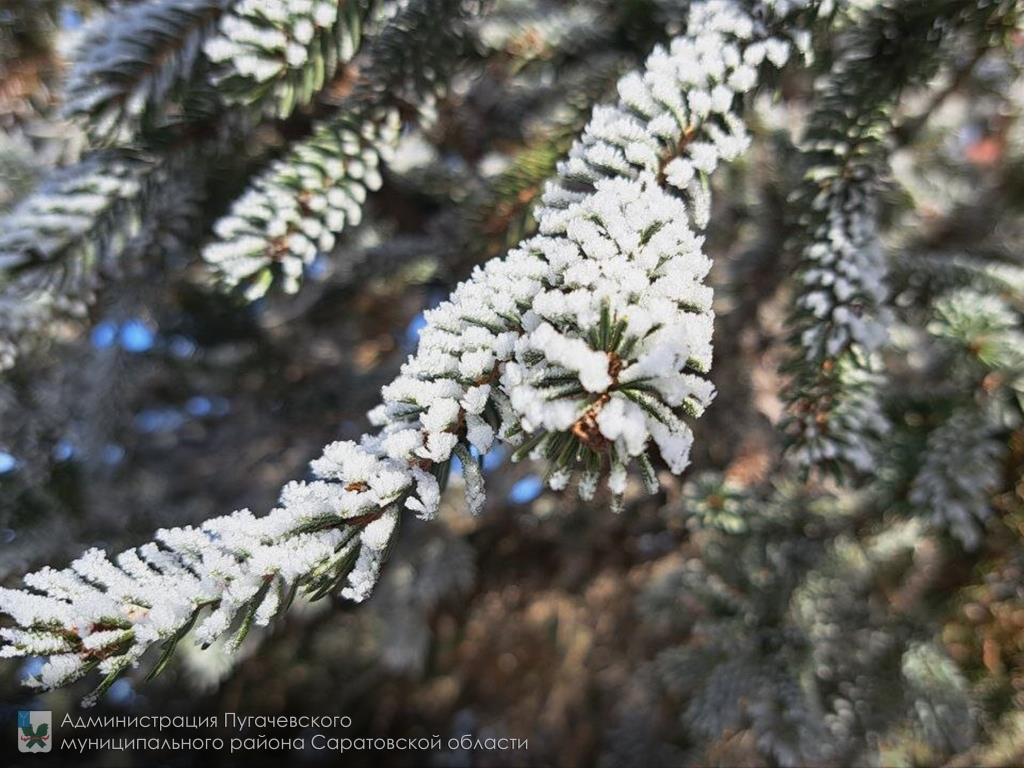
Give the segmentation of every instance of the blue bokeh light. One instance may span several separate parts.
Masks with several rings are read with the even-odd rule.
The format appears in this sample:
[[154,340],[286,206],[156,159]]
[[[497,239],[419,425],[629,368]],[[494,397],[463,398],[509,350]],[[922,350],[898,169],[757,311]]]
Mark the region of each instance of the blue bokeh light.
[[126,452],[124,447],[115,443],[109,443],[103,447],[101,454],[101,458],[104,463],[111,466],[119,464],[125,458]]
[[70,460],[74,456],[75,448],[72,442],[66,439],[61,439],[54,447],[52,453],[54,460],[61,462]]
[[60,25],[62,29],[71,31],[81,28],[83,21],[82,16],[76,9],[65,7],[60,10]]
[[410,349],[416,348],[418,344],[420,333],[427,325],[424,313],[420,312],[410,321],[404,332],[404,342],[406,347]]
[[483,468],[485,472],[489,472],[495,470],[503,464],[507,455],[506,449],[502,445],[497,445],[490,450],[484,457],[483,462]]
[[210,415],[214,409],[214,405],[210,398],[202,396],[195,396],[188,399],[185,405],[185,409],[192,417],[201,417]]
[[508,500],[513,503],[520,504],[525,504],[533,501],[542,493],[544,486],[541,477],[535,474],[531,474],[522,478],[515,483],[510,490],[508,496]]
[[197,346],[194,340],[182,335],[176,335],[170,340],[169,347],[172,356],[182,359],[189,358],[196,352]]
[[28,657],[21,667],[22,679],[27,680],[38,676],[42,671],[45,661],[42,657]]
[[96,324],[92,330],[90,336],[91,343],[95,348],[104,349],[113,346],[117,338],[118,329],[116,323],[106,320]]
[[5,474],[11,472],[16,468],[18,463],[16,458],[11,454],[4,451],[0,451],[0,474]]
[[134,419],[134,423],[137,430],[144,433],[170,432],[179,428],[184,423],[184,416],[175,408],[151,408],[139,412]]
[[155,335],[152,329],[141,320],[133,319],[122,324],[120,331],[120,341],[122,348],[129,352],[138,353],[147,351],[153,347]]
[[107,695],[109,701],[116,705],[127,705],[132,703],[136,696],[134,688],[130,681],[122,678],[113,683],[109,689]]
[[314,281],[322,281],[328,276],[328,261],[323,255],[319,255],[307,266],[306,271],[307,276]]

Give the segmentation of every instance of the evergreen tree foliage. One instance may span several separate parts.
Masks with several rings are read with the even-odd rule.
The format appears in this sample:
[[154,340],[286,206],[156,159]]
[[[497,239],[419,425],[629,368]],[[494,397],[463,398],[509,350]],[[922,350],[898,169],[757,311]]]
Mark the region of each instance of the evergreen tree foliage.
[[[0,656],[20,660],[33,695],[57,698],[67,686],[90,707],[143,674],[156,691],[245,680],[250,656],[285,700],[290,687],[279,668],[300,649],[331,669],[309,691],[354,698],[383,679],[411,703],[503,733],[532,722],[553,762],[611,765],[1009,765],[1024,754],[1024,261],[1024,25],[1014,0],[636,0],[157,0],[24,3],[0,11],[0,534]],[[601,720],[570,746],[550,701]],[[460,701],[520,695],[505,720]],[[331,612],[323,604],[341,599],[359,610]]]

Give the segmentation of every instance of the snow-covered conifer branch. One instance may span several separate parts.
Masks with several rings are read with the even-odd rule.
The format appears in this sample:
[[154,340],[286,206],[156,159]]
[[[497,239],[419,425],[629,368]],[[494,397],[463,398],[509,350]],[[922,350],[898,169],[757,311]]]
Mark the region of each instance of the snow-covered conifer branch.
[[901,660],[901,676],[906,686],[907,711],[914,717],[914,725],[925,741],[936,749],[951,753],[963,751],[971,745],[976,729],[975,721],[977,716],[968,683],[961,669],[938,643],[917,643],[908,647]]
[[[928,332],[945,347],[948,352],[961,358],[956,364],[958,368],[965,363],[969,366],[966,374],[977,380],[989,372],[996,371],[1003,373],[998,384],[1014,385],[1021,375],[1024,367],[1024,340],[1019,313],[1013,309],[1008,299],[1014,299],[1019,303],[1024,301],[1024,286],[1017,284],[1014,288],[1006,291],[1006,298],[999,295],[983,293],[973,287],[966,287],[954,291],[935,302],[933,322],[928,325]],[[1003,274],[1020,279],[1021,272],[1008,270]],[[991,275],[994,271],[980,275],[979,283]]]
[[[48,655],[38,684],[59,686],[98,668],[106,686],[158,642],[169,652],[194,625],[198,641],[209,642],[235,628],[235,642],[282,610],[298,588],[313,598],[337,591],[358,602],[370,595],[403,515],[435,516],[453,456],[463,459],[469,508],[483,508],[483,484],[471,453],[484,454],[498,440],[513,446],[516,456],[546,459],[551,487],[563,488],[578,474],[580,495],[590,499],[603,476],[617,504],[626,488],[628,467],[637,464],[651,492],[658,487],[653,462],[661,460],[676,474],[687,468],[693,436],[686,419],[699,417],[715,393],[706,376],[711,364],[711,289],[703,283],[710,266],[699,230],[706,218],[704,179],[718,163],[743,151],[746,133],[734,109],[737,95],[752,89],[763,61],[782,66],[793,50],[789,41],[769,36],[740,5],[715,0],[693,6],[690,32],[651,55],[643,74],[628,75],[619,83],[620,104],[599,109],[548,191],[539,218],[540,234],[480,268],[428,316],[417,351],[382,393],[384,402],[370,414],[377,431],[359,440],[332,443],[311,466],[317,480],[285,487],[279,507],[262,518],[243,511],[190,528],[159,531],[155,542],[122,554],[113,561],[94,549],[63,571],[46,569],[25,578],[31,591],[0,590],[0,609],[19,625],[3,630],[5,655]],[[670,191],[686,191],[688,204]]]
[[85,34],[76,51],[66,87],[64,110],[66,114],[83,121],[92,141],[97,145],[126,144],[133,141],[141,127],[164,115],[171,109],[173,93],[191,78],[201,55],[201,45],[213,31],[230,0],[155,0],[126,6],[101,19]]
[[[838,527],[840,502],[834,497],[809,493],[807,488],[794,484],[749,488],[723,487],[718,478],[704,477],[691,486],[682,509],[690,518],[701,554],[665,574],[644,596],[649,610],[665,599],[687,600],[681,621],[689,622],[693,636],[703,640],[662,650],[654,662],[665,689],[680,700],[680,720],[687,732],[711,738],[748,728],[755,733],[759,752],[780,765],[829,763],[825,752],[827,730],[809,684],[786,670],[800,669],[809,646],[790,614],[793,597],[808,569],[823,561],[831,536]],[[711,492],[702,503],[697,503],[702,492]],[[741,525],[727,524],[730,517]],[[710,504],[715,510],[699,510]],[[727,499],[718,495],[727,489]]]
[[372,0],[235,0],[219,22],[217,33],[205,41],[203,51],[214,66],[211,80],[231,103],[258,104],[268,112],[280,117],[286,117],[298,106],[308,103],[334,74],[340,64],[350,59],[359,50],[365,22],[374,5]]
[[215,238],[202,253],[227,286],[245,285],[251,298],[261,295],[272,283],[275,269],[280,270],[286,291],[297,290],[304,268],[322,253],[331,250],[340,231],[360,223],[366,195],[381,185],[381,166],[395,148],[402,123],[402,111],[428,108],[435,93],[443,88],[463,46],[464,23],[472,5],[462,0],[417,0],[397,14],[372,43],[368,63],[351,95],[344,99],[334,115],[318,122],[309,138],[294,145],[288,153],[262,172],[214,228]]
[[810,37],[804,28],[792,25],[792,14],[805,4],[785,1],[758,4],[755,19],[735,3],[711,1],[694,4],[689,13],[689,29],[701,31],[676,38],[668,49],[659,49],[648,59],[645,73],[630,73],[619,83],[619,104],[597,108],[582,137],[573,146],[566,161],[559,164],[557,177],[547,184],[539,216],[566,206],[590,193],[599,179],[653,173],[683,194],[690,204],[690,218],[700,228],[704,228],[711,209],[707,178],[721,161],[730,161],[746,150],[750,138],[734,109],[737,99],[757,86],[761,67],[785,65],[794,49],[805,53]]
[[941,527],[947,528],[968,550],[978,547],[983,524],[991,515],[991,496],[999,488],[1000,466],[1008,451],[1004,433],[1021,424],[1024,405],[1024,339],[1019,316],[1001,298],[967,288],[956,291],[936,302],[935,319],[928,327],[943,353],[935,366],[946,373],[947,383],[957,384],[957,398],[950,416],[929,434],[919,469],[910,490],[909,501]]
[[513,2],[496,4],[494,11],[482,18],[477,26],[476,35],[483,47],[490,50],[503,52],[514,59],[518,66],[525,66],[531,61],[542,60],[567,51],[582,51],[594,46],[595,42],[611,32],[609,9],[597,4],[548,4],[538,5]]
[[999,423],[984,409],[967,407],[954,413],[949,419],[929,435],[921,468],[914,480],[909,497],[911,503],[931,516],[934,523],[949,530],[967,549],[975,549],[981,540],[981,527],[991,515],[991,496],[998,486],[1000,459],[1005,455],[1006,443],[998,439]]
[[[942,738],[941,725],[936,733],[935,716],[945,717],[949,740],[962,740],[973,726],[969,696],[953,662],[939,645],[924,648],[911,630],[914,618],[906,613],[916,594],[934,589],[944,568],[917,520],[911,520],[885,528],[866,540],[856,542],[844,535],[834,538],[827,560],[806,574],[790,605],[793,617],[811,650],[808,666],[815,704],[827,732],[825,762],[846,765],[862,763],[870,751],[873,734],[884,733],[895,721],[923,731],[924,736]],[[887,595],[891,608],[879,611],[877,595],[883,572],[899,588]],[[948,708],[940,712],[930,708],[943,699]]]
[[[795,205],[802,234],[796,241],[800,250],[799,292],[790,321],[793,355],[786,368],[793,378],[786,394],[791,407],[787,426],[794,455],[802,465],[837,470],[850,465],[864,472],[873,466],[872,445],[882,427],[875,397],[865,388],[878,379],[875,356],[885,342],[890,318],[887,306],[887,267],[878,232],[878,194],[887,165],[893,109],[903,91],[926,80],[939,68],[943,41],[958,30],[985,29],[987,24],[1012,12],[1012,3],[949,2],[937,8],[924,3],[885,2],[855,15],[842,53],[816,91],[817,105],[803,140],[808,171],[806,186]],[[887,61],[890,65],[879,69],[877,61]]]
[[459,213],[461,229],[459,244],[473,264],[502,253],[537,230],[533,204],[541,196],[545,182],[555,174],[557,165],[585,126],[594,105],[607,97],[627,67],[619,57],[586,58],[572,66],[563,65],[556,85],[545,96],[538,114],[530,119],[522,147],[509,155],[507,164],[501,172],[485,180],[480,193],[468,196]]
[[[916,605],[910,594],[927,589],[944,567],[928,558],[920,521],[909,520],[860,541],[849,537],[850,526],[870,512],[871,500],[812,491],[806,484],[784,482],[729,490],[728,498],[721,497],[722,484],[712,477],[704,488],[715,508],[709,525],[694,525],[690,544],[700,552],[650,586],[640,606],[656,620],[672,614],[687,628],[685,643],[661,652],[654,662],[665,690],[679,699],[681,722],[688,733],[713,740],[727,734],[751,731],[758,755],[784,766],[862,764],[871,753],[874,736],[899,723],[941,738],[942,724],[961,736],[971,726],[970,697],[952,662],[939,647],[923,648],[899,604]],[[886,585],[894,609],[879,608],[887,602],[879,593],[881,573]],[[747,524],[739,528],[718,524],[727,508],[729,516]],[[692,494],[683,509],[707,517],[694,508]]]
[[147,191],[160,167],[144,156],[105,150],[53,175],[0,220],[0,370],[13,364],[18,348],[57,314],[82,314],[101,274],[110,268],[127,242],[141,231]]

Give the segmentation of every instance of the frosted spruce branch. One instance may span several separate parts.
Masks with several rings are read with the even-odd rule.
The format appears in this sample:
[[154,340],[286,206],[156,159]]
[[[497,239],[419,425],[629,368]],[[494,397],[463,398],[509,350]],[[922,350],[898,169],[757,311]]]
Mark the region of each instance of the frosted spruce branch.
[[146,156],[105,150],[53,175],[0,220],[0,370],[12,365],[20,348],[27,344],[57,316],[83,314],[102,273],[112,268],[126,243],[141,231],[147,193],[158,174],[158,166]]
[[298,106],[306,104],[334,75],[340,64],[352,58],[359,49],[365,24],[375,4],[373,0],[232,0],[229,9],[220,20],[216,34],[205,41],[203,51],[213,65],[211,80],[229,103],[255,105],[278,117],[286,117]]
[[[334,245],[338,233],[361,220],[365,195],[381,185],[380,169],[397,143],[401,108],[419,104],[442,84],[465,33],[451,18],[466,9],[451,0],[423,0],[400,14],[375,42],[370,54],[371,64],[362,84],[339,108],[337,114],[316,126],[311,138],[299,144],[261,175],[214,229],[216,238],[203,253],[228,286],[245,285],[248,296],[257,297],[267,290],[279,271],[286,290],[297,290],[304,268]],[[750,40],[752,45],[734,49],[735,59],[716,61],[715,80],[704,89],[694,88],[688,104],[676,97],[661,108],[684,119],[692,112],[693,130],[684,130],[685,142],[693,141],[697,159],[667,167],[674,149],[663,138],[671,133],[665,115],[652,127],[645,145],[633,132],[637,116],[659,104],[660,95],[647,96],[648,102],[607,108],[560,168],[558,180],[545,195],[545,206],[557,206],[576,198],[601,177],[650,171],[670,174],[670,182],[686,190],[699,218],[706,218],[710,203],[705,180],[720,159],[732,158],[746,147],[748,139],[738,120],[727,111],[733,99],[756,84],[758,67],[767,62],[778,64],[788,56],[788,42],[772,37],[764,25],[722,3],[720,9],[698,5],[696,20],[719,12],[736,29],[712,30],[712,34]],[[646,86],[634,77],[626,86],[640,99]],[[709,115],[717,115],[698,134],[697,123]],[[779,14],[790,13],[793,5],[778,4]],[[632,141],[631,158],[622,154]]]
[[157,672],[190,629],[203,644],[233,631],[233,644],[281,611],[299,589],[312,599],[334,592],[357,601],[369,596],[404,514],[434,517],[454,456],[463,465],[468,505],[474,513],[484,506],[483,480],[476,459],[499,440],[513,447],[516,459],[529,456],[546,460],[550,485],[562,489],[577,475],[580,495],[589,499],[604,476],[618,507],[631,465],[638,465],[650,491],[658,487],[652,462],[660,459],[676,474],[687,468],[693,435],[685,419],[699,417],[715,393],[706,376],[711,364],[711,290],[703,281],[711,265],[692,221],[707,218],[668,190],[689,162],[699,174],[741,150],[742,124],[733,110],[735,96],[753,87],[762,55],[781,66],[791,53],[789,41],[758,38],[754,21],[736,5],[714,2],[694,6],[691,32],[652,54],[643,73],[622,79],[618,106],[598,109],[539,217],[540,234],[477,270],[441,305],[428,313],[417,351],[382,393],[384,402],[370,414],[377,429],[357,442],[333,442],[311,466],[317,480],[287,485],[278,508],[259,518],[244,510],[199,526],[158,531],[155,542],[111,558],[94,549],[62,571],[47,568],[26,577],[27,590],[0,590],[0,606],[18,625],[1,630],[7,656],[44,655],[49,658],[35,684],[52,688],[97,670],[104,675],[100,693],[156,643],[165,648]]
[[201,55],[201,45],[214,31],[230,0],[155,0],[126,6],[98,20],[83,37],[75,52],[66,87],[64,112],[82,122],[95,145],[126,144],[134,141],[142,127],[153,124],[173,111],[176,92],[184,89],[193,76]]
[[360,48],[364,24],[373,7],[373,0],[272,0],[157,0],[128,6],[99,20],[84,37],[76,53],[67,86],[66,113],[82,120],[95,144],[125,144],[134,141],[141,129],[181,112],[185,98],[206,77],[228,104],[242,104],[283,118],[312,98],[334,75],[339,65],[351,59]]
[[940,67],[942,44],[954,32],[981,32],[1013,11],[1013,3],[953,1],[934,4],[889,0],[853,16],[840,56],[816,89],[816,104],[804,140],[807,175],[806,187],[794,204],[802,235],[796,239],[799,255],[798,294],[790,320],[792,356],[786,368],[793,378],[785,394],[791,407],[787,425],[792,453],[802,465],[839,471],[848,466],[864,472],[874,467],[873,444],[885,425],[876,397],[869,391],[879,383],[876,355],[886,341],[890,315],[887,305],[887,266],[878,231],[878,195],[887,167],[893,111],[903,91],[926,80]]
[[981,539],[982,527],[991,515],[990,498],[998,487],[1000,461],[1005,455],[1006,443],[998,439],[1000,424],[987,409],[967,407],[956,412],[929,435],[920,470],[914,480],[909,498],[912,505],[928,514],[937,525],[947,529],[968,549],[976,549]]
[[[927,642],[928,634],[917,628],[913,606],[940,589],[945,563],[925,534],[919,521],[911,520],[887,526],[861,541],[842,535],[832,537],[826,560],[806,573],[788,608],[810,651],[804,667],[814,688],[810,702],[826,730],[827,739],[817,745],[826,764],[851,765],[877,761],[879,735],[890,732],[894,723],[902,723],[917,731],[937,749],[944,749],[948,743],[968,741],[973,724],[971,700],[960,672],[941,644]],[[890,579],[888,588],[880,587],[882,578]]]
[[[692,540],[701,552],[649,585],[640,608],[654,617],[668,613],[662,607],[667,600],[680,615],[689,636],[700,639],[659,652],[654,664],[664,689],[679,699],[679,719],[688,734],[716,740],[724,732],[753,731],[758,752],[780,766],[831,764],[825,753],[828,733],[809,680],[800,680],[793,670],[806,669],[801,656],[807,652],[807,642],[789,614],[794,595],[807,571],[821,561],[845,511],[840,500],[796,484],[743,488],[714,476],[703,475],[688,483],[682,512],[687,516]],[[699,609],[679,609],[696,604]]]
[[256,298],[268,289],[279,270],[286,291],[297,290],[305,266],[332,248],[339,232],[360,222],[366,195],[382,185],[381,166],[395,149],[402,124],[402,112],[428,109],[435,94],[443,89],[464,45],[464,24],[473,6],[464,0],[415,0],[393,18],[374,41],[368,54],[369,61],[352,93],[342,101],[334,115],[315,124],[311,137],[299,142],[265,170],[214,227],[215,239],[203,251],[203,256],[227,286],[245,285],[248,297]]
[[[897,723],[924,730],[940,744],[953,733],[959,738],[972,727],[967,692],[952,660],[938,647],[920,645],[921,636],[900,607],[914,605],[911,592],[934,587],[915,553],[929,548],[919,520],[904,521],[855,540],[850,530],[874,512],[877,499],[827,493],[803,483],[782,482],[744,486],[713,473],[688,483],[682,510],[688,518],[691,545],[697,553],[651,582],[639,603],[640,611],[656,625],[670,615],[688,641],[660,652],[654,662],[662,686],[679,699],[680,720],[687,734],[714,741],[750,731],[755,754],[782,766],[873,764],[876,760],[878,737]],[[936,727],[935,718],[947,718]]]
[[[590,192],[599,178],[632,177],[642,172],[656,173],[689,200],[693,222],[703,229],[710,213],[710,196],[707,179],[719,162],[732,160],[746,149],[750,141],[741,120],[732,110],[735,99],[756,87],[761,66],[783,67],[794,48],[806,53],[810,35],[802,27],[792,25],[793,17],[805,4],[785,1],[755,4],[756,19],[729,2],[706,2],[694,4],[689,13],[689,29],[707,28],[707,34],[677,38],[670,50],[658,50],[648,59],[646,72],[627,75],[620,83],[618,105],[597,108],[581,139],[572,146],[568,159],[559,164],[557,177],[546,185],[540,216],[578,200]],[[680,68],[675,57],[683,52],[704,58],[703,67]],[[725,46],[716,53],[707,49],[716,45]]]
[[601,3],[583,4],[544,4],[500,3],[476,24],[476,35],[482,46],[489,51],[503,53],[515,61],[515,66],[524,67],[533,61],[549,59],[571,52],[579,52],[595,47],[600,40],[612,34],[610,9]]
[[955,388],[950,415],[930,433],[908,498],[913,506],[940,527],[948,529],[967,549],[975,549],[981,541],[982,527],[992,514],[991,497],[998,490],[1001,478],[1000,467],[1009,451],[1004,434],[1021,424],[1024,405],[1024,337],[1020,317],[1002,298],[964,287],[936,300],[935,315],[927,329],[941,352],[934,368],[945,372],[946,384]]
[[[174,187],[168,187],[183,153],[173,146],[156,153],[109,149],[96,152],[78,164],[55,174],[0,221],[0,369],[11,366],[17,350],[50,328],[59,317],[83,314],[101,280],[122,257],[125,246],[140,232],[149,199],[158,198],[162,209],[177,205]],[[69,81],[68,112],[84,119],[96,143],[134,142],[138,131],[150,123],[198,68],[198,47],[215,20],[231,3],[208,0],[158,0],[131,6],[107,17],[87,35]],[[188,147],[191,157],[223,140],[216,132],[208,131]],[[348,17],[334,31],[350,28],[344,50],[348,53],[358,42],[360,25]],[[275,7],[267,4],[262,10],[247,5],[248,11],[263,17]],[[296,2],[293,10],[314,13],[313,4]],[[309,65],[319,71],[323,63]],[[369,6],[357,4],[363,13]]]

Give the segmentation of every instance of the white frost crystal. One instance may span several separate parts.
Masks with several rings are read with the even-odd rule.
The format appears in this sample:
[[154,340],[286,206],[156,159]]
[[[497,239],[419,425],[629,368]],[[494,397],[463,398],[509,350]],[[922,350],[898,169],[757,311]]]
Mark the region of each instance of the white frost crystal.
[[[63,317],[79,317],[84,315],[100,283],[101,270],[116,270],[120,246],[144,232],[141,199],[157,171],[152,163],[117,152],[101,152],[56,173],[0,219],[0,372],[12,366],[19,354],[44,328]],[[73,265],[60,272],[35,266],[65,263]]]

